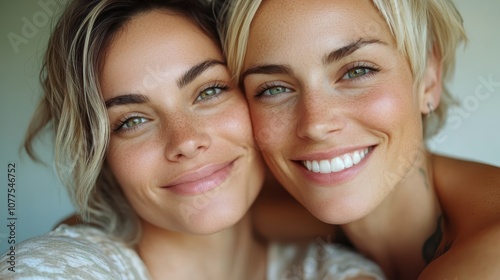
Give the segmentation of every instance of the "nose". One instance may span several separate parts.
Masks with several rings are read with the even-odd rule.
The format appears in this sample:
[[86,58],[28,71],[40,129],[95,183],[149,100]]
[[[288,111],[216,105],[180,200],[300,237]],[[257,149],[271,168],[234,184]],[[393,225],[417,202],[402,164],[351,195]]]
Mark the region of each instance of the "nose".
[[185,159],[193,158],[205,150],[208,149],[211,143],[211,139],[204,129],[202,125],[195,125],[199,122],[193,119],[175,119],[167,123],[164,134],[166,138],[165,155],[169,161],[181,161]]
[[339,130],[344,126],[344,120],[338,113],[338,108],[336,108],[334,97],[332,93],[317,91],[310,91],[302,95],[298,107],[298,115],[297,134],[299,138],[315,141],[323,141]]

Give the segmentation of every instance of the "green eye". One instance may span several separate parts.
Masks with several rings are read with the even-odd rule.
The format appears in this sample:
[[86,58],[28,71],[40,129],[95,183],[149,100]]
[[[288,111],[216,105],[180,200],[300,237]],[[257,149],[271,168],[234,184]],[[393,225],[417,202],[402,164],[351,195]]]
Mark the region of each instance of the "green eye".
[[343,79],[353,79],[358,78],[367,74],[371,71],[370,69],[362,67],[358,67],[360,68],[355,68],[350,70],[344,75]]
[[197,98],[196,101],[200,101],[214,96],[218,94],[222,91],[222,89],[217,87],[210,87],[212,88],[208,88],[202,91]]
[[149,119],[143,117],[137,116],[130,116],[132,117],[125,118],[119,122],[117,126],[113,129],[115,132],[122,133],[126,133],[134,131],[135,128],[138,128],[138,125],[149,121]]
[[272,95],[280,94],[286,92],[286,88],[284,87],[276,87],[269,89],[269,94]]
[[276,95],[288,92],[289,91],[286,87],[280,86],[276,86],[268,89],[263,92],[262,91],[262,95],[268,95],[273,96],[271,95]]
[[146,120],[145,118],[139,117],[133,117],[128,119],[123,123],[122,128],[126,128],[125,129],[133,127],[137,125],[145,122]]

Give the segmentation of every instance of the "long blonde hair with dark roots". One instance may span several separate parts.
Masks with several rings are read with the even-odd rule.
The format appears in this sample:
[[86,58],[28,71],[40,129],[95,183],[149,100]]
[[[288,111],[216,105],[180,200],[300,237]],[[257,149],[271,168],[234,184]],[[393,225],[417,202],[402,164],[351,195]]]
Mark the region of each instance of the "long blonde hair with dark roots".
[[38,135],[47,127],[53,129],[55,144],[55,163],[58,174],[79,214],[85,222],[92,223],[106,232],[130,244],[135,244],[139,239],[141,230],[137,216],[127,200],[105,161],[109,139],[110,127],[106,109],[99,85],[99,74],[106,48],[120,28],[137,14],[157,9],[162,9],[187,16],[212,38],[218,42],[218,36],[209,4],[204,0],[77,0],[69,3],[56,25],[49,40],[40,76],[43,90],[43,95],[29,126],[24,145],[27,152],[34,160],[38,159],[34,150],[34,142]]

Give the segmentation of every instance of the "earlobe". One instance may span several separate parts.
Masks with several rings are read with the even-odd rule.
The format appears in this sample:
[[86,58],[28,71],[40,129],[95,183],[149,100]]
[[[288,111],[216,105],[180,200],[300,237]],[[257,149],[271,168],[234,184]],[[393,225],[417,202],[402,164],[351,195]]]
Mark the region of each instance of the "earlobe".
[[434,49],[428,56],[424,74],[422,78],[420,89],[420,109],[422,114],[427,115],[432,113],[439,105],[442,89],[442,61],[436,49]]
[[434,106],[432,102],[428,102],[427,105],[428,111],[427,113],[423,113],[427,115],[427,117],[430,117],[432,114],[434,110]]

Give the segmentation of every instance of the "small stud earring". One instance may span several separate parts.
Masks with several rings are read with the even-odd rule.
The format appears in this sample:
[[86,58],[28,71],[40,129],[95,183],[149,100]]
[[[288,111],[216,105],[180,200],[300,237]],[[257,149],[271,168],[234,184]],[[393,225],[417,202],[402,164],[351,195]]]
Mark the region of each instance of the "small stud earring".
[[429,117],[433,114],[434,108],[432,102],[428,102],[427,105],[427,106],[429,110],[428,114],[427,112],[427,117]]

